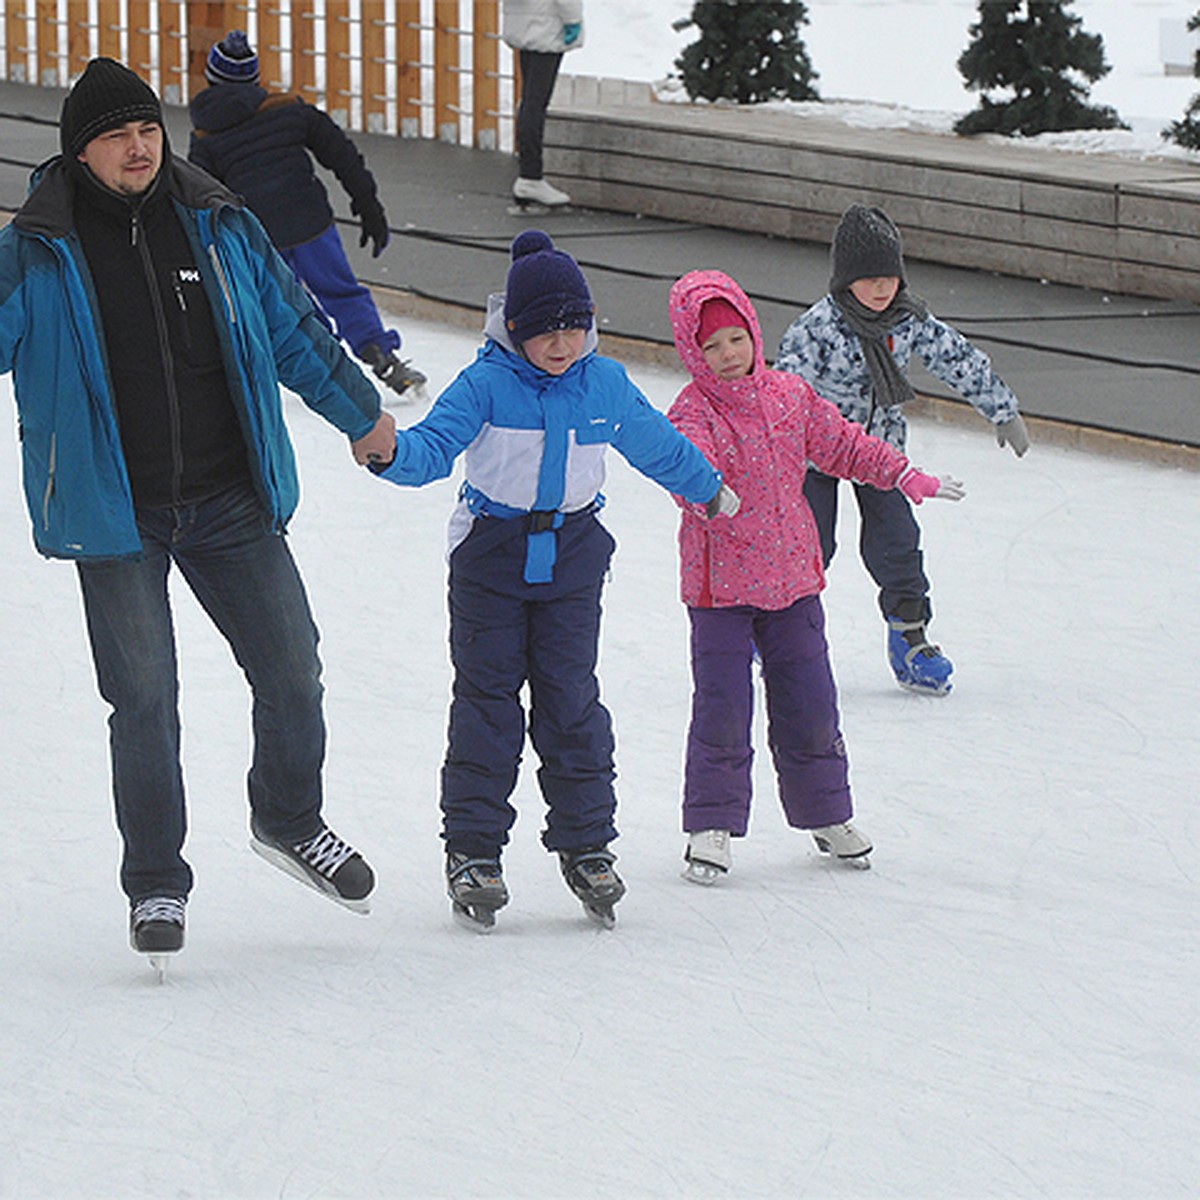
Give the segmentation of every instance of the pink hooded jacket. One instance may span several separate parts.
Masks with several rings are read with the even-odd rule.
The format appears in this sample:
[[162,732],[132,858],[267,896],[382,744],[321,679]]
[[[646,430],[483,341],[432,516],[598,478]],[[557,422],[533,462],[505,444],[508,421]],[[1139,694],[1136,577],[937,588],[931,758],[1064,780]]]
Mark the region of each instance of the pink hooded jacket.
[[[803,489],[808,461],[831,476],[868,483],[884,490],[893,488],[909,462],[902,454],[845,418],[798,376],[766,368],[761,330],[753,305],[737,283],[721,271],[693,271],[674,283],[670,295],[670,313],[677,349],[692,378],[668,412],[668,419],[704,453],[742,502],[737,515],[705,519],[703,507],[679,501],[683,510],[679,536],[682,598],[686,605],[706,608],[744,605],[778,611],[826,586],[818,535]],[[718,296],[730,302],[745,319],[754,343],[754,371],[738,380],[723,381],[708,367],[697,339],[702,304]]]

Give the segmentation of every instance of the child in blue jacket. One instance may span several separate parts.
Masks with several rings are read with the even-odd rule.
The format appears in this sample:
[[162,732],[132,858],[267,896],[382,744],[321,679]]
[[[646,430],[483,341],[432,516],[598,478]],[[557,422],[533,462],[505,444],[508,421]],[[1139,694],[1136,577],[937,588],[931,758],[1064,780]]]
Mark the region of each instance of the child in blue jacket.
[[591,293],[578,265],[540,230],[527,230],[513,241],[506,293],[490,297],[484,345],[418,424],[398,433],[394,460],[371,468],[392,482],[416,487],[449,475],[458,456],[465,453],[465,478],[449,529],[450,646],[454,677],[441,795],[448,889],[456,917],[484,931],[509,899],[500,860],[516,815],[509,798],[516,784],[526,725],[519,692],[530,687],[529,735],[541,763],[537,778],[548,809],[542,844],[558,854],[564,879],[592,917],[611,926],[614,905],[626,891],[607,845],[616,837],[613,724],[600,699],[596,674],[603,580],[616,543],[598,519],[608,446],[673,494],[723,512],[736,502],[702,454],[647,401],[617,362],[598,355]]

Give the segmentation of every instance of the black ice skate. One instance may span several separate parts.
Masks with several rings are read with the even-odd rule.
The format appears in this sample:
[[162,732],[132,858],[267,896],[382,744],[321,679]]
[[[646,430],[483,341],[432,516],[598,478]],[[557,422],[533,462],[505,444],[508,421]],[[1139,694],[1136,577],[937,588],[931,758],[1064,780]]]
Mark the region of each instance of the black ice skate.
[[490,932],[495,926],[497,911],[509,902],[509,894],[503,879],[500,861],[495,858],[479,858],[451,851],[447,856],[446,873],[448,894],[451,898],[453,915],[461,924],[478,932]]
[[186,898],[170,896],[150,896],[132,902],[130,910],[130,940],[132,948],[146,957],[150,965],[157,973],[159,983],[165,982],[168,960],[184,948]]
[[613,866],[617,857],[605,847],[592,847],[570,851],[559,851],[561,869],[566,883],[581,902],[588,916],[602,926],[611,929],[615,924],[614,906],[625,894],[626,888]]
[[250,848],[279,869],[352,911],[366,915],[370,910],[370,896],[375,884],[374,872],[360,854],[325,825],[312,837],[294,845],[289,845],[264,833],[252,823]]
[[375,375],[406,403],[416,402],[426,398],[425,384],[428,378],[408,361],[398,358],[394,353],[381,350],[376,344],[372,343],[362,349],[362,360],[367,362]]

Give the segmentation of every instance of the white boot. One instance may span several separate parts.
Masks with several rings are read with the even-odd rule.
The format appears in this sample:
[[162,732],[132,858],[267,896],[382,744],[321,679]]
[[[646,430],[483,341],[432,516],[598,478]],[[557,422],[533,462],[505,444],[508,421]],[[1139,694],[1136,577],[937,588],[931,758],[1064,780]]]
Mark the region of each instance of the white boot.
[[838,859],[864,869],[870,866],[868,856],[873,849],[872,842],[848,822],[814,829],[810,831],[821,853],[831,854]]
[[517,202],[539,204],[548,207],[560,207],[570,203],[570,195],[554,187],[544,179],[534,179],[517,178],[513,184],[512,193]]
[[732,863],[731,844],[731,834],[724,830],[708,830],[690,833],[684,857],[687,863],[683,876],[688,881],[703,885],[711,885],[730,870]]

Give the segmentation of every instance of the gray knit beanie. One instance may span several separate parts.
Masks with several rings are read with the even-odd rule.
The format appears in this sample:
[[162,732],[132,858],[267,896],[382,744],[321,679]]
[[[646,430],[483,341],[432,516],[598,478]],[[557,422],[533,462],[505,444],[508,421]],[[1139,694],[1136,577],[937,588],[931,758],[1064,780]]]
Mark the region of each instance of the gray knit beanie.
[[834,233],[831,250],[831,269],[830,292],[837,293],[858,279],[895,276],[905,281],[901,236],[897,227],[882,209],[855,204],[845,211]]

